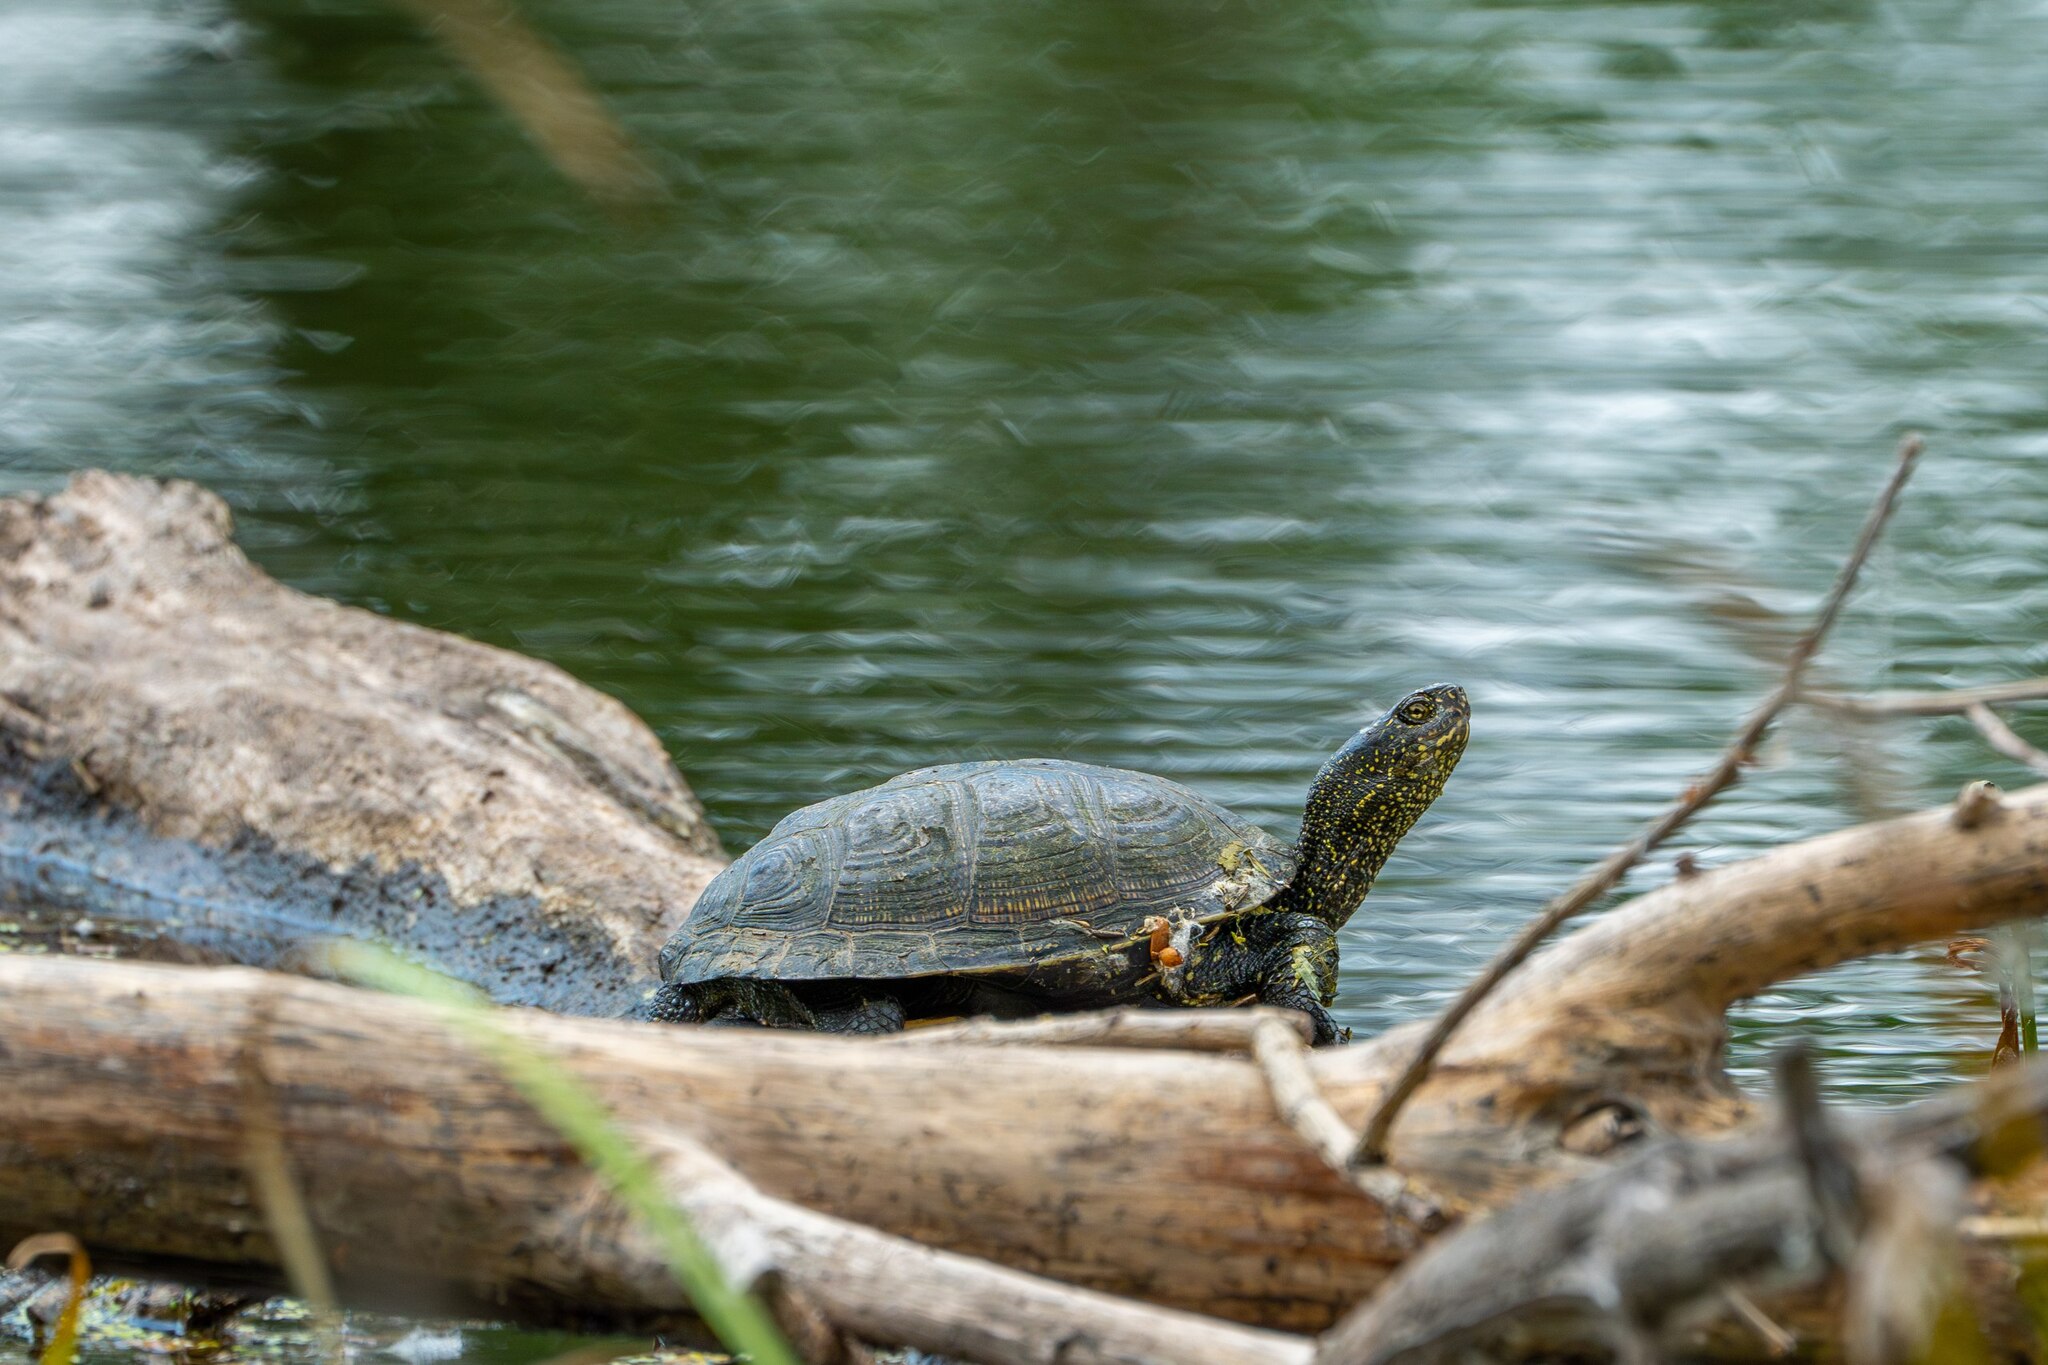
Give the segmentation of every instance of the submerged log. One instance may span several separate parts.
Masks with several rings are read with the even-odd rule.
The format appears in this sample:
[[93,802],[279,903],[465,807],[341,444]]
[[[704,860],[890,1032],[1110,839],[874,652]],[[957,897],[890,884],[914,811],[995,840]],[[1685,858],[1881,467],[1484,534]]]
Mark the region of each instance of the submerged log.
[[226,505],[194,486],[84,472],[56,497],[0,499],[0,904],[22,916],[24,932],[89,943],[119,935],[130,952],[288,967],[311,935],[372,936],[426,954],[502,999],[574,1013],[625,1014],[652,985],[656,951],[724,860],[701,808],[650,731],[624,707],[544,663],[295,592],[269,579],[232,544]]

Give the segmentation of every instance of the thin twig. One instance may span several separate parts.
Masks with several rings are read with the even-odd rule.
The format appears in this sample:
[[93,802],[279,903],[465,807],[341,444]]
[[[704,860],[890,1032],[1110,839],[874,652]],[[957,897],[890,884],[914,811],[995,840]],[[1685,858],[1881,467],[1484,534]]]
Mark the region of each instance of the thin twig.
[[1968,1240],[2004,1242],[2048,1242],[2048,1219],[2038,1217],[1983,1215],[1963,1218],[1958,1227],[1959,1235]]
[[[42,718],[4,695],[0,695],[0,731],[12,732],[35,751],[54,744],[58,732]],[[40,757],[40,753],[32,752],[30,757]]]
[[2014,731],[1984,703],[1975,702],[1964,708],[1963,713],[1989,744],[1999,753],[2037,772],[2048,774],[2048,755],[2025,740]]
[[1321,1092],[1309,1064],[1309,1045],[1285,1023],[1271,1017],[1260,1020],[1251,1034],[1252,1056],[1264,1076],[1281,1120],[1319,1154],[1330,1169],[1417,1229],[1432,1230],[1444,1222],[1443,1208],[1392,1169],[1354,1166],[1350,1159],[1357,1137]]
[[1731,1284],[1724,1286],[1723,1295],[1730,1308],[1763,1342],[1769,1355],[1774,1358],[1782,1358],[1790,1354],[1797,1348],[1798,1340],[1793,1334],[1772,1319],[1741,1289]]
[[2048,678],[2037,677],[1967,688],[1941,690],[1881,692],[1864,696],[1812,692],[1802,693],[1798,700],[1803,703],[1859,716],[1933,716],[1965,713],[1972,705],[2000,705],[2048,699]]
[[1679,800],[1631,841],[1615,851],[1532,920],[1442,1014],[1378,1104],[1361,1137],[1352,1162],[1363,1165],[1384,1163],[1387,1139],[1400,1110],[1430,1072],[1433,1062],[1458,1027],[1480,1002],[1560,925],[1613,888],[1636,863],[1665,840],[1735,780],[1773,719],[1799,694],[1806,667],[1837,616],[1878,540],[1924,447],[1920,436],[1910,433],[1900,442],[1894,469],[1865,521],[1857,541],[1811,626],[1796,640],[1779,684],[1743,725],[1712,771],[1686,790]]

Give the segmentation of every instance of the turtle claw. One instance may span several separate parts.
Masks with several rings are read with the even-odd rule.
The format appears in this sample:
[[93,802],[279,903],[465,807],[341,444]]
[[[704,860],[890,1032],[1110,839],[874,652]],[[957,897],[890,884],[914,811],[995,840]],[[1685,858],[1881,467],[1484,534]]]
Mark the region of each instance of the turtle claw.
[[1352,1031],[1338,1025],[1327,1008],[1317,1004],[1308,1010],[1313,1028],[1313,1045],[1318,1047],[1343,1043],[1348,1044],[1352,1039]]
[[818,1025],[822,1031],[855,1035],[879,1035],[900,1032],[905,1028],[906,1017],[903,1005],[893,997],[887,996],[872,1000],[864,1000],[856,1006],[841,1009],[819,1010]]

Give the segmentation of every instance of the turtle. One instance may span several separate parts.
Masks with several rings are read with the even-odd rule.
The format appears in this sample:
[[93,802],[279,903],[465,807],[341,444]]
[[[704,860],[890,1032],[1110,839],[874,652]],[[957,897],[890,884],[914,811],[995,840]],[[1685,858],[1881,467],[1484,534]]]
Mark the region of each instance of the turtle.
[[1340,1036],[1329,1010],[1336,982],[1336,931],[1349,920],[1396,844],[1442,790],[1468,739],[1470,706],[1461,687],[1441,683],[1412,692],[1347,741],[1322,767],[1308,794],[1298,839],[1290,846],[1182,784],[1144,773],[1043,757],[930,766],[793,812],[709,884],[662,952],[650,1017],[671,1022],[717,1022],[877,1033],[903,1028],[907,1021],[973,1013],[1002,1017],[1121,1004],[1211,1005],[1257,1001],[1307,1013],[1320,1043]]

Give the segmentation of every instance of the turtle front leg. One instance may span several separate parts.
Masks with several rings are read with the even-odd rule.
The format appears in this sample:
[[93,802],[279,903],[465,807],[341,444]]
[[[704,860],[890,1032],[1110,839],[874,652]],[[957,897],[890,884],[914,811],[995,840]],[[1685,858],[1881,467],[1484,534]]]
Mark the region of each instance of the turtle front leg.
[[1191,944],[1184,969],[1162,969],[1163,994],[1176,1003],[1190,1005],[1228,1004],[1252,994],[1262,1004],[1297,1010],[1311,1018],[1316,1045],[1337,1042],[1348,1036],[1338,1028],[1327,1007],[1334,997],[1337,967],[1337,948],[1334,930],[1322,920],[1302,912],[1271,912],[1251,915],[1234,924],[1225,923],[1197,946]]
[[1338,963],[1337,940],[1332,926],[1313,916],[1300,913],[1282,913],[1274,918],[1266,948],[1260,954],[1254,984],[1260,1003],[1297,1010],[1309,1016],[1314,1026],[1314,1043],[1319,1046],[1349,1039],[1349,1030],[1340,1030],[1327,1007],[1335,997]]

